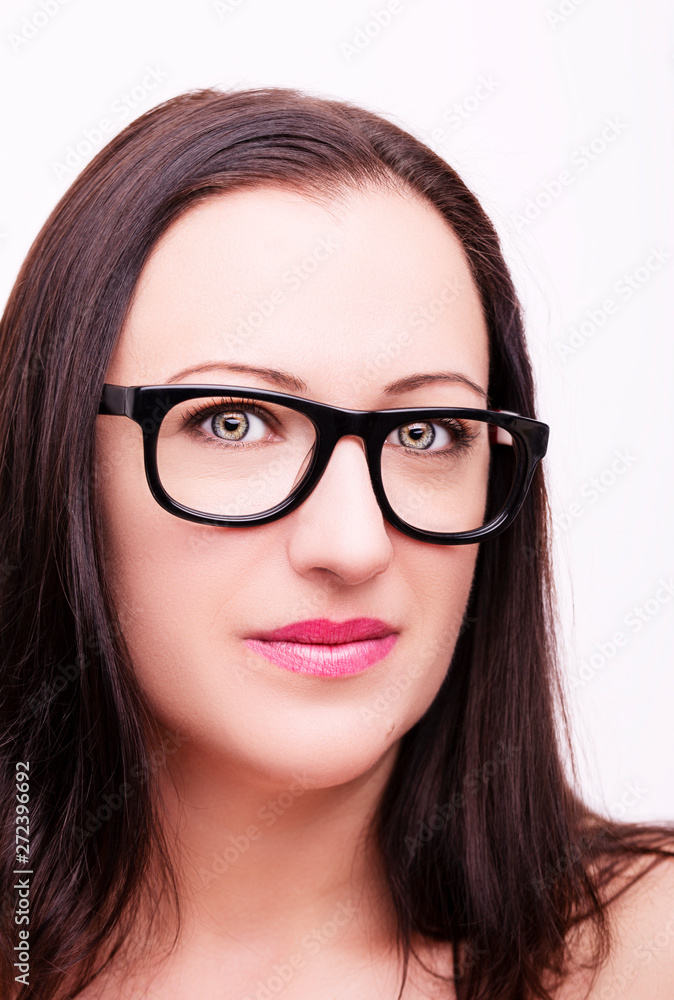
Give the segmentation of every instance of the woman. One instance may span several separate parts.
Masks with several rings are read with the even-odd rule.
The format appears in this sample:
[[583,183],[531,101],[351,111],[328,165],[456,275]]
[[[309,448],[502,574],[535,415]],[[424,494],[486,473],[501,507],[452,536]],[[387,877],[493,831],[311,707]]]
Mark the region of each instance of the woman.
[[[548,426],[535,418],[533,384],[519,304],[493,228],[477,201],[447,164],[395,125],[350,104],[273,88],[239,92],[195,91],[156,106],[115,137],[73,184],[38,235],[13,289],[1,326],[3,655],[8,826],[13,832],[16,774],[29,791],[30,845],[23,859],[31,920],[18,940],[16,889],[10,890],[3,926],[4,994],[22,997],[455,997],[666,996],[674,987],[672,947],[643,948],[674,913],[671,828],[611,822],[583,804],[562,767],[564,711],[556,665],[543,458]],[[16,885],[17,856],[5,854],[5,886]],[[636,927],[643,958],[628,971]],[[30,972],[16,975],[16,950]]]

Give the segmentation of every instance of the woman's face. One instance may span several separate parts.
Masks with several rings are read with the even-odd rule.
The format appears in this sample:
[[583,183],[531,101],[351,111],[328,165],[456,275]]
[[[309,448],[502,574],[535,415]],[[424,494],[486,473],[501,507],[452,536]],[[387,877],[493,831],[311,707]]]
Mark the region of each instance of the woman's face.
[[[409,538],[386,523],[372,491],[363,444],[357,437],[341,438],[317,487],[299,508],[273,523],[251,527],[209,526],[190,522],[163,511],[149,492],[144,473],[141,427],[127,418],[100,416],[97,423],[97,483],[103,516],[106,565],[135,672],[159,723],[180,735],[185,749],[259,781],[288,782],[300,774],[308,786],[325,787],[348,781],[373,768],[430,706],[446,673],[464,615],[477,555],[477,545],[440,546]],[[179,377],[177,383],[227,385],[274,389],[345,408],[368,409],[445,405],[485,407],[485,396],[462,381],[421,379],[395,395],[383,387],[415,374],[459,373],[486,391],[488,379],[488,338],[479,298],[457,239],[435,209],[421,201],[380,189],[352,193],[326,207],[282,188],[263,187],[215,196],[187,211],[164,235],[142,272],[127,320],[106,373],[106,382],[123,385],[164,384],[187,367],[207,365],[202,371]],[[245,641],[261,633],[313,618],[339,622],[362,617],[383,619],[397,638],[386,656],[358,674],[335,677],[305,675],[273,663]],[[249,370],[245,366],[274,370],[278,380]]]

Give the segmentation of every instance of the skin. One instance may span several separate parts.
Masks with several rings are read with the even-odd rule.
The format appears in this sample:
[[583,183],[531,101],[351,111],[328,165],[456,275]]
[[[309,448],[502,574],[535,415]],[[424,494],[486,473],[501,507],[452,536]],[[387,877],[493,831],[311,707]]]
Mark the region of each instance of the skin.
[[[402,737],[430,706],[446,673],[466,608],[478,546],[437,546],[409,538],[387,524],[372,492],[362,441],[342,438],[317,488],[295,512],[267,525],[243,528],[203,526],[180,519],[159,508],[145,484],[140,426],[127,419],[101,415],[97,421],[97,484],[110,582],[136,675],[156,721],[168,735],[156,767],[170,844],[179,870],[184,923],[177,947],[166,962],[123,969],[124,995],[169,998],[192,994],[249,997],[280,968],[290,971],[283,998],[396,997],[400,970],[393,948],[394,926],[377,857],[363,836],[392,770]],[[462,384],[437,382],[391,397],[382,394],[384,384],[415,372],[455,371],[487,388],[489,343],[479,298],[457,239],[436,210],[413,195],[373,187],[324,204],[284,189],[265,187],[215,196],[191,209],[166,232],[145,267],[104,380],[121,385],[162,384],[184,367],[214,360],[280,369],[306,381],[306,391],[271,384],[258,376],[214,368],[178,381],[274,388],[338,406],[365,409],[431,405],[486,406],[484,396]],[[360,675],[337,679],[306,677],[283,670],[245,647],[246,636],[307,618],[342,620],[363,615],[383,618],[399,633],[390,655]],[[660,894],[649,875],[623,920],[638,928],[640,908],[664,917],[674,896],[672,875]],[[405,998],[443,995],[413,962]],[[451,952],[418,942],[422,956],[447,975]],[[90,996],[118,996],[115,969]],[[560,998],[586,995],[588,982],[569,979]],[[249,322],[262,302],[272,303],[267,320],[255,326]],[[419,326],[412,322],[434,299],[441,306]],[[299,263],[301,280],[290,287],[282,276]],[[587,996],[594,996],[615,974],[615,963]],[[627,942],[612,960],[620,965]],[[314,255],[318,266],[300,265]]]
[[[241,994],[299,950],[306,962],[293,976],[293,991],[303,983],[313,996],[333,961],[351,969],[373,968],[370,989],[389,989],[392,924],[376,859],[362,845],[363,830],[384,789],[403,736],[430,706],[446,673],[469,595],[478,546],[437,546],[409,538],[386,523],[372,491],[363,445],[355,436],[341,439],[315,492],[293,513],[267,525],[239,528],[198,525],[160,509],[148,490],[143,469],[141,427],[127,419],[101,415],[97,423],[97,473],[109,577],[138,680],[156,719],[174,738],[159,769],[169,828],[181,827],[176,855],[190,902],[180,949],[182,972],[191,985],[221,983],[225,965],[241,983]],[[287,190],[268,187],[214,197],[187,212],[163,237],[141,275],[131,309],[104,380],[121,385],[162,384],[183,367],[214,360],[280,368],[307,381],[306,397],[346,407],[369,409],[422,405],[485,406],[484,396],[463,384],[439,382],[384,398],[381,386],[413,372],[457,371],[487,389],[488,338],[479,298],[457,239],[438,213],[420,200],[384,189],[368,190],[325,205]],[[400,634],[390,655],[360,675],[335,680],[291,674],[247,649],[243,640],[254,632],[317,616],[340,620],[363,615],[383,618]],[[239,344],[231,334],[279,286],[285,290],[271,317]],[[256,376],[215,368],[179,381],[278,388]],[[285,270],[310,256],[322,238],[332,249],[297,289],[281,282]],[[300,944],[306,935],[345,910],[350,915],[336,937],[322,943],[316,957]],[[441,308],[417,330],[409,321],[435,300]],[[242,850],[225,869],[218,855],[231,846],[230,833]],[[177,967],[169,963],[165,987],[179,981]],[[401,694],[376,702],[395,681]]]

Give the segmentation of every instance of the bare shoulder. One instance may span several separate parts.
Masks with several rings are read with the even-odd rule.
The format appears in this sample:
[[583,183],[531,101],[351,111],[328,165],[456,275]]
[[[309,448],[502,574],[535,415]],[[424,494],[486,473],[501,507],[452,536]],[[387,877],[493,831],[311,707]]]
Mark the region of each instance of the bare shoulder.
[[[661,858],[651,855],[634,859],[624,872],[613,879],[604,894],[610,933],[609,956],[598,970],[592,967],[595,939],[589,921],[579,925],[569,938],[572,961],[579,967],[560,987],[552,988],[551,981],[544,975],[544,982],[554,1000],[674,1000],[674,858]],[[420,951],[435,971],[445,976],[452,976],[452,946],[432,945]],[[437,981],[419,980],[420,993],[411,992],[409,998],[447,996],[447,985],[439,993]],[[674,838],[666,849],[674,851]]]
[[[611,884],[606,911],[609,921],[611,940],[608,958],[595,975],[581,971],[570,976],[555,996],[555,1000],[670,1000],[674,997],[674,857],[659,859],[651,856],[638,858]],[[581,925],[572,941],[573,960],[580,965],[589,957],[592,944],[588,925]],[[636,882],[629,884],[635,875],[639,876]],[[674,850],[674,843],[667,846]]]

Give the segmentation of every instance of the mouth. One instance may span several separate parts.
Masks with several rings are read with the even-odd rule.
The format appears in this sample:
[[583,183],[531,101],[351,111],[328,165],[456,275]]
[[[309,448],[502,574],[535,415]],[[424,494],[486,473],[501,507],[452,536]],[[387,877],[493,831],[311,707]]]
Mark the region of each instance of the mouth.
[[370,618],[358,618],[342,622],[333,622],[327,619],[317,619],[296,623],[246,639],[247,646],[268,660],[285,669],[301,674],[326,677],[341,677],[360,673],[385,657],[396,643],[398,635],[391,626],[382,620]]

